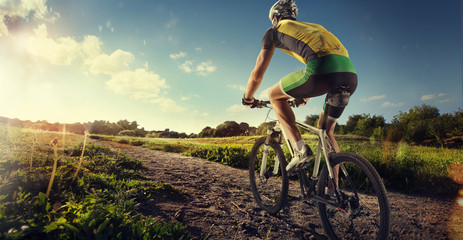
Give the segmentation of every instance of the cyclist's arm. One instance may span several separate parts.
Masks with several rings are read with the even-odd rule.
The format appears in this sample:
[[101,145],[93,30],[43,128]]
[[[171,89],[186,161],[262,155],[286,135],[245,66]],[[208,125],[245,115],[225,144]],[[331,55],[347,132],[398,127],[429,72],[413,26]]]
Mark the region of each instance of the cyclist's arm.
[[272,50],[262,49],[257,58],[256,65],[249,78],[246,90],[244,97],[248,99],[252,98],[259,87],[262,81],[265,72],[270,62],[273,55],[273,51]]

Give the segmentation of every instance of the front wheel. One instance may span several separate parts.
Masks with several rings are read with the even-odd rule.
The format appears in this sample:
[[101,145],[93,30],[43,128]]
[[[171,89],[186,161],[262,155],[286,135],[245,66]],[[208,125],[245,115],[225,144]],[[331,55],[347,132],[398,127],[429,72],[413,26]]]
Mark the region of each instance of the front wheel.
[[341,152],[336,154],[330,159],[330,163],[333,168],[339,167],[339,171],[337,183],[340,193],[340,202],[333,194],[333,185],[329,176],[327,166],[324,167],[320,175],[318,186],[317,195],[329,199],[337,204],[331,205],[320,202],[318,205],[320,215],[324,229],[330,239],[388,239],[390,228],[390,207],[386,190],[379,175],[372,165],[364,158],[359,155],[352,153]]
[[269,145],[265,145],[266,137],[259,138],[254,145],[249,160],[249,177],[251,189],[255,200],[260,207],[271,214],[277,213],[283,206],[286,200],[288,193],[288,179],[286,171],[286,163],[283,151],[278,143],[271,138]]

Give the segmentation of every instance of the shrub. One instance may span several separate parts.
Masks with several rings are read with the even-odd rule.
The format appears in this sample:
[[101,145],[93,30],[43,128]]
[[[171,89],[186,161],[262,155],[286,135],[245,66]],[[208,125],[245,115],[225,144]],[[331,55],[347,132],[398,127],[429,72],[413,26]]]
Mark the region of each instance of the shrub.
[[136,136],[136,132],[133,130],[124,130],[122,131],[121,131],[117,134],[120,136]]

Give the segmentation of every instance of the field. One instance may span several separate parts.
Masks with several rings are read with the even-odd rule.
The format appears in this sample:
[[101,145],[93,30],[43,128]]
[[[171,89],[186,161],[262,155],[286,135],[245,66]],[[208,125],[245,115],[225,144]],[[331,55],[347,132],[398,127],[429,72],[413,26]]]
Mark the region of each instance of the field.
[[[84,154],[82,154],[84,136],[13,128],[0,124],[0,239],[189,239],[189,235],[181,224],[175,224],[145,216],[139,210],[139,205],[153,196],[183,199],[182,193],[165,183],[146,180],[143,176],[143,167],[140,161],[105,147],[87,143]],[[82,158],[82,165],[78,165]]]
[[[105,147],[89,143],[90,138],[111,141],[198,157],[240,168],[246,168],[248,155],[253,144],[258,137],[205,138],[197,139],[159,139],[94,135],[88,136],[14,128],[0,125],[0,239],[84,239],[88,238],[101,239],[189,239],[190,235],[182,224],[169,222],[159,219],[155,216],[146,216],[139,206],[153,197],[185,200],[184,194],[167,183],[149,180],[144,177],[144,167],[140,161],[122,153]],[[388,188],[405,192],[428,193],[455,196],[463,181],[463,149],[442,149],[378,142],[366,138],[354,136],[337,136],[342,151],[354,151],[364,156],[371,161],[380,174]],[[315,148],[316,140],[313,136],[304,136],[311,147]],[[82,153],[84,143],[86,150]]]
[[[412,146],[402,143],[379,142],[369,138],[349,135],[336,136],[342,151],[355,152],[363,156],[371,162],[380,174],[387,188],[406,192],[429,193],[443,195],[455,195],[463,183],[463,149],[452,149]],[[96,135],[93,138],[145,147],[158,150],[181,153],[185,155],[199,157],[219,162],[236,167],[247,168],[247,158],[254,142],[259,136],[243,137],[213,138],[181,139],[142,138],[126,137],[119,137]],[[318,140],[312,135],[303,135],[310,147],[314,150]]]

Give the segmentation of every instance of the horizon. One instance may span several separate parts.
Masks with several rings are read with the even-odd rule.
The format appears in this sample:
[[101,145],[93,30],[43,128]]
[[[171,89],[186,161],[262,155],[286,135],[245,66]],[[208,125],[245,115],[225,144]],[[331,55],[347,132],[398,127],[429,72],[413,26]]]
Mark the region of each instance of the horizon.
[[[164,131],[168,129],[170,131],[181,133],[192,134],[199,134],[204,128],[209,127],[213,128],[214,129],[219,125],[226,122],[227,121],[235,121],[233,120],[226,120],[223,122],[215,126],[205,126],[200,130],[197,132],[187,132],[177,131],[176,129],[172,129],[168,127],[163,129],[145,129],[145,127],[139,124],[140,123],[136,120],[130,121],[126,119],[120,119],[116,121],[112,121],[101,119],[96,119],[91,121],[83,122],[50,122],[46,120],[27,120],[16,118],[12,118],[1,116],[0,117],[0,124],[2,119],[2,118],[10,120],[18,120],[22,122],[30,121],[30,122],[34,123],[46,121],[49,124],[55,124],[66,125],[81,124],[83,125],[88,124],[92,124],[96,121],[104,121],[117,124],[118,121],[122,121],[126,120],[130,122],[134,122],[133,121],[137,122],[137,128],[141,129],[141,128],[149,132],[155,132]],[[250,128],[251,127],[259,127],[260,124],[264,123],[263,121],[257,125],[252,125],[248,123]],[[392,121],[389,121],[389,122],[385,120],[385,124],[388,125],[393,125]],[[458,110],[451,113],[449,113],[453,115],[455,112],[459,111],[463,111],[463,109],[459,108]],[[347,123],[338,123],[338,125],[343,125],[344,127]],[[379,116],[383,116],[381,115],[368,115],[372,117]],[[420,106],[413,106],[413,107],[408,110],[410,110],[415,107],[419,107],[424,106],[422,105]],[[395,117],[402,112],[400,112],[393,116]],[[353,114],[348,116],[349,117],[358,114]],[[442,112],[441,114],[439,110],[439,114],[442,115]],[[237,122],[238,124],[242,122]],[[409,111],[405,111],[405,113],[407,112]],[[5,124],[9,124],[8,122]],[[429,106],[431,105],[426,105]],[[265,121],[268,122],[270,121]],[[243,122],[246,123],[248,122]]]
[[[243,1],[225,2],[209,1],[173,3],[169,1],[56,1],[29,2],[22,0],[12,2],[0,0],[0,51],[0,99],[0,116],[13,119],[54,122],[70,124],[92,122],[96,120],[115,122],[121,120],[136,121],[140,126],[154,131],[168,128],[178,132],[198,133],[206,126],[214,127],[226,121],[244,122],[256,127],[265,120],[267,110],[247,109],[240,102],[248,79],[260,50],[263,33],[271,25],[267,12],[276,0],[253,2]],[[397,0],[381,3],[362,0],[346,3],[340,0],[328,2],[316,1],[311,3],[295,1],[299,8],[298,21],[319,23],[337,36],[346,47],[359,75],[359,86],[339,121],[343,125],[349,116],[359,114],[383,116],[388,124],[396,114],[424,104],[438,108],[440,113],[453,113],[463,107],[462,50],[462,1],[451,0],[441,4],[428,0],[416,4]],[[255,98],[265,99],[265,90],[287,74],[304,69],[304,65],[277,49]],[[306,106],[294,110],[297,118],[303,121],[307,115],[319,114],[323,105],[324,95],[310,100]]]

